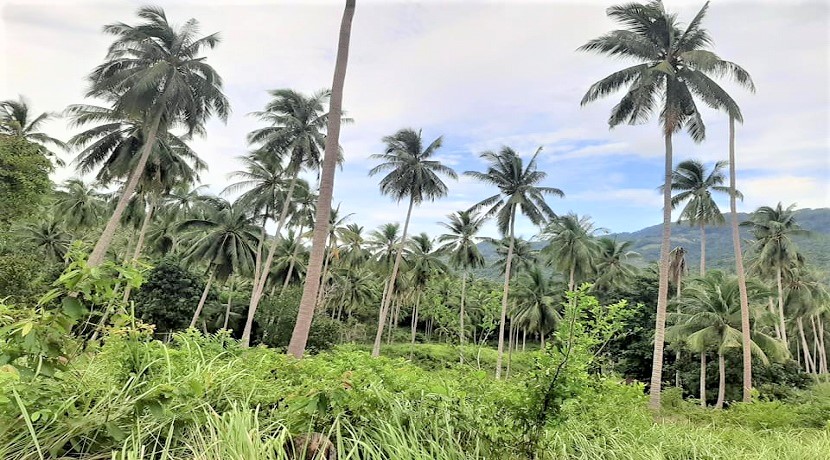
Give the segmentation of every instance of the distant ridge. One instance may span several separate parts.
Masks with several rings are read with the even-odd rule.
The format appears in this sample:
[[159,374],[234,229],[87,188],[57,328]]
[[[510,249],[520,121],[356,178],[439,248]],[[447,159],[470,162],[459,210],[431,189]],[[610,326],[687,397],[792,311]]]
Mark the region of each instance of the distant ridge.
[[[806,208],[795,211],[796,219],[800,226],[812,234],[808,236],[795,237],[794,240],[811,265],[819,268],[830,275],[830,208],[810,209]],[[729,215],[725,213],[726,225],[718,227],[706,227],[707,268],[734,270],[734,258],[729,221]],[[622,241],[631,241],[633,245],[632,249],[640,254],[642,265],[657,261],[659,257],[662,225],[653,225],[634,232],[612,233],[604,236]],[[672,247],[681,246],[687,250],[687,265],[692,272],[696,272],[700,259],[700,231],[698,227],[691,227],[685,224],[679,225],[675,223],[672,228]],[[491,243],[483,242],[478,245],[490,265],[496,259],[495,248]],[[749,247],[751,238],[748,228],[741,227],[742,246],[745,252]],[[748,213],[738,213],[739,219],[742,223],[750,217]],[[543,246],[543,242],[535,242],[534,247],[539,248]],[[491,271],[485,269],[489,276]]]

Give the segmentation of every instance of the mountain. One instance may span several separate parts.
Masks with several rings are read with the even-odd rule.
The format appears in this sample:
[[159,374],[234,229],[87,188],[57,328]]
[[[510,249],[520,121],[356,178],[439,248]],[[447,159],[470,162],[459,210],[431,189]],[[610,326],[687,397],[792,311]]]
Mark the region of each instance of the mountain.
[[[800,209],[795,212],[796,220],[802,228],[810,232],[809,236],[798,236],[793,239],[810,264],[830,274],[830,207],[818,209]],[[729,214],[724,214],[727,222],[723,227],[706,227],[707,268],[734,270],[734,261]],[[657,261],[659,257],[662,225],[654,225],[634,232],[612,233],[604,236],[623,241],[630,241],[634,244],[632,249],[640,254],[642,265]],[[689,269],[695,273],[700,261],[700,228],[674,224],[672,228],[671,247],[682,246],[687,250],[686,258]],[[492,244],[484,242],[478,245],[490,265],[496,259],[495,248]],[[751,245],[752,238],[747,227],[741,227],[740,231],[743,250],[747,251]],[[750,214],[738,213],[740,223],[747,220]],[[491,276],[492,270],[483,269],[480,276]],[[539,248],[544,246],[544,242],[533,242],[534,247]]]

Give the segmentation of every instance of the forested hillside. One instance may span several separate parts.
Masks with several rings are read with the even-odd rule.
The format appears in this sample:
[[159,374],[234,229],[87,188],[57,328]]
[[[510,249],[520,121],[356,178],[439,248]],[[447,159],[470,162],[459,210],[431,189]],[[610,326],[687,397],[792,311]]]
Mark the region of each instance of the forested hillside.
[[[830,273],[830,208],[800,209],[795,212],[795,217],[803,229],[811,233],[805,236],[799,235],[794,236],[794,241],[803,252],[809,254],[814,265],[822,270],[825,274]],[[706,235],[707,266],[715,269],[734,270],[734,256],[728,219],[726,225],[718,227],[707,227]],[[661,225],[654,225],[634,232],[610,233],[608,237],[622,241],[632,241],[632,250],[640,254],[639,266],[658,261],[659,256],[661,232]],[[686,259],[688,267],[698,267],[700,258],[700,229],[683,224],[674,224],[672,230],[672,247],[681,246],[686,250]],[[479,244],[479,248],[488,262],[488,266],[478,271],[480,276],[500,276],[492,265],[498,259],[495,247],[491,242],[486,241]],[[745,252],[750,247],[752,238],[748,228],[741,226],[741,234]],[[533,249],[541,249],[547,243],[535,240],[532,244]],[[739,213],[740,222],[748,220],[750,214]]]

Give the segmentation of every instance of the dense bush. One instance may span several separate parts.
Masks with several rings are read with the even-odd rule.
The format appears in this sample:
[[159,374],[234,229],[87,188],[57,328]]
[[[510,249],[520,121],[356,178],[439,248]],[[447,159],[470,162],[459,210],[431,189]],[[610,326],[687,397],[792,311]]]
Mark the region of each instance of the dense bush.
[[[157,332],[167,332],[181,330],[187,328],[192,318],[204,288],[204,280],[171,260],[164,260],[154,267],[148,274],[147,279],[132,299],[135,304],[136,314],[141,320],[155,325]],[[209,300],[215,299],[215,293],[210,293]]]
[[42,154],[39,146],[22,138],[0,135],[0,198],[0,230],[7,230],[11,222],[26,218],[38,210],[39,205],[52,190],[52,184],[49,178],[49,174],[52,170],[51,162]]

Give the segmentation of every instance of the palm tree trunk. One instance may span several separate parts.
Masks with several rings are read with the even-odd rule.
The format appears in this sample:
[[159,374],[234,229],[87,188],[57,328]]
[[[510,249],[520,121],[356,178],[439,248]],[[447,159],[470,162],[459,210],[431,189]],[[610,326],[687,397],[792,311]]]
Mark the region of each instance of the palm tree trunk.
[[512,323],[508,329],[508,354],[505,378],[509,379],[511,367],[512,358],[514,342],[514,327]]
[[509,286],[511,271],[512,259],[514,247],[514,225],[516,208],[511,209],[509,233],[509,242],[505,265],[505,278],[503,288],[502,304],[499,328],[499,338],[497,350],[497,359],[495,375],[496,379],[500,379],[501,375],[503,349],[504,347],[504,327],[506,322],[506,318],[508,302]]
[[806,373],[813,373],[815,369],[814,369],[812,365],[813,361],[806,338],[804,331],[802,317],[797,317],[797,324],[801,346],[802,351],[804,358],[804,365]]
[[253,320],[255,313],[262,296],[270,271],[278,244],[279,244],[280,233],[287,217],[296,183],[298,177],[299,169],[294,171],[277,225],[274,238],[271,243],[265,263],[261,267],[261,272],[258,280],[255,280],[254,286],[249,306],[248,313],[240,344],[243,348],[249,346],[251,331],[252,333]]
[[[775,316],[777,315],[776,308],[775,309],[773,298],[770,296],[768,299],[769,310],[772,315]],[[774,325],[777,340],[783,340],[781,333],[781,329],[778,320]]]
[[670,185],[672,174],[672,135],[669,131],[664,134],[665,148],[665,160],[663,198],[663,221],[661,247],[659,265],[659,275],[658,292],[652,371],[650,382],[650,392],[649,407],[653,410],[659,410],[661,406],[661,395],[663,359],[665,336],[666,310],[668,298],[670,240],[671,232],[671,189]]
[[701,407],[706,407],[706,353],[701,351],[700,356],[700,380],[699,387],[700,399],[700,403]]
[[719,375],[719,379],[718,396],[715,406],[716,409],[722,409],[724,403],[726,386],[725,377],[725,361],[723,353],[720,350],[718,353]]
[[352,20],[355,8],[355,0],[347,0],[341,24],[330,102],[327,132],[318,199],[316,205],[316,212],[311,251],[306,276],[306,280],[296,322],[287,352],[300,359],[304,352],[315,308],[315,303],[320,283],[321,271],[329,229],[329,221],[335,173],[339,151],[340,123],[341,125],[343,90],[347,64]]
[[329,267],[330,262],[333,255],[334,247],[334,243],[333,239],[329,238],[327,244],[326,255],[324,259],[320,284],[322,288],[318,289],[318,294],[316,300],[316,309],[323,303],[323,299],[325,292],[325,287],[328,281]]
[[569,277],[568,290],[572,292],[575,290],[575,266],[571,266],[570,269]]
[[522,351],[524,352],[526,348],[525,349],[526,343],[526,337],[527,329],[525,328],[523,328],[522,337]]
[[233,292],[234,294],[234,278],[232,274],[230,282],[230,288],[227,305],[223,325],[223,329],[227,329],[228,324],[229,320],[229,315],[231,311]]
[[285,290],[290,282],[291,276],[293,272],[295,261],[298,255],[302,238],[303,225],[301,224],[299,227],[298,234],[295,242],[295,246],[286,276],[283,285],[281,289],[281,295]]
[[816,327],[815,315],[811,315],[810,318],[812,330],[813,340],[813,363],[814,369],[817,374],[821,373],[820,366],[820,352],[818,344],[817,325]]
[[415,305],[413,312],[411,327],[410,357],[411,360],[413,354],[415,342],[418,319],[421,292],[417,290],[416,294]]
[[205,304],[215,273],[215,268],[211,267],[210,274],[197,307],[197,308],[191,321],[189,327],[195,327],[195,326]]
[[779,265],[776,270],[777,294],[778,302],[779,327],[781,330],[781,336],[783,341],[787,344],[786,322],[785,324],[784,303],[783,288],[782,277],[782,270]]
[[[675,386],[679,389],[681,386],[679,364],[681,356],[680,346],[679,344],[675,354]],[[682,288],[681,276],[678,271],[676,282],[676,298],[678,301],[681,295]],[[681,312],[679,300],[677,305],[676,310],[678,314]]]
[[150,155],[157,142],[157,136],[160,129],[162,112],[160,112],[154,116],[148,129],[145,142],[141,150],[138,161],[132,172],[113,213],[107,223],[87,261],[88,267],[94,267],[101,264],[119,226],[120,220],[134,192],[143,173]]
[[[154,200],[151,199],[149,205],[147,212],[145,214],[135,247],[132,259],[134,262],[140,257],[144,241],[154,210]],[[131,293],[132,286],[128,284],[125,288],[124,294],[122,300],[125,305],[128,301]]]
[[544,350],[545,348],[545,339],[544,332],[540,332],[540,348]]
[[[463,347],[465,340],[464,320],[465,312],[465,301],[467,278],[467,270],[465,269],[462,276],[462,286],[460,308],[459,321],[459,345]],[[464,363],[463,348],[460,355],[460,363]]]
[[828,373],[827,353],[826,351],[824,339],[824,331],[823,318],[819,315],[817,319],[818,326],[819,332],[818,336],[819,338],[819,347],[821,359],[820,362],[821,367],[820,369],[820,373],[824,374]]
[[705,225],[701,223],[700,228],[701,246],[700,273],[701,277],[705,275],[706,259],[706,242]]
[[262,221],[261,231],[259,240],[257,244],[254,270],[253,279],[255,282],[259,279],[262,261],[262,251],[267,234],[266,229],[267,219],[270,212],[269,208],[267,206]]
[[735,122],[734,117],[730,116],[729,121],[729,155],[730,177],[730,207],[733,244],[740,295],[741,307],[741,315],[743,382],[743,402],[751,402],[752,373],[751,364],[751,350],[750,323],[745,271],[743,261],[743,257],[740,240],[739,227],[736,205],[737,192],[736,185],[735,148]]
[[378,327],[371,356],[376,357],[380,355],[380,348],[384,325],[392,296],[393,298],[397,274],[399,269],[407,236],[408,228],[410,221],[411,214],[414,204],[414,199],[410,198],[409,206],[407,212],[401,239],[393,266],[389,281],[389,287],[386,298],[382,303],[379,316]]

